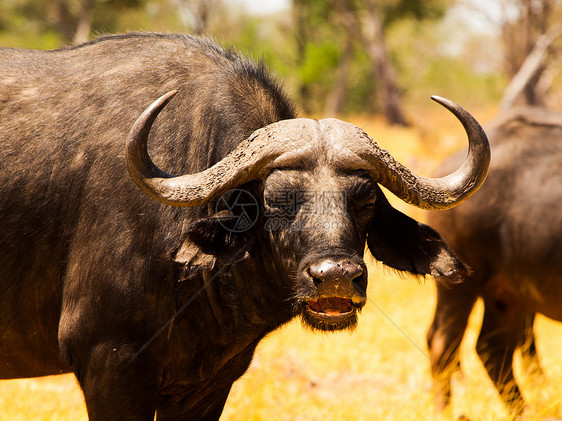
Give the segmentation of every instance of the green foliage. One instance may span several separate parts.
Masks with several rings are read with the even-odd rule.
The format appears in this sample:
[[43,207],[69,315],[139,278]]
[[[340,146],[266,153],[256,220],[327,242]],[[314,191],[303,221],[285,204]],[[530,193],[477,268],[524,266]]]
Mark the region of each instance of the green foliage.
[[[426,97],[433,94],[437,94],[451,98],[467,107],[492,101],[498,102],[506,85],[506,79],[500,75],[495,74],[480,74],[471,70],[470,67],[452,58],[441,57],[431,61],[426,68],[426,71],[419,77],[421,78],[417,85],[425,85],[417,90],[417,96],[426,90]],[[430,88],[434,92],[429,92]]]
[[[345,98],[341,112],[372,112],[384,106],[382,99],[377,97],[377,84],[386,83],[375,79],[374,62],[364,53],[367,47],[362,40],[362,20],[374,8],[378,14],[384,29],[387,33],[405,20],[421,22],[437,20],[443,16],[447,8],[448,0],[431,0],[422,2],[411,0],[293,0],[293,14],[295,18],[296,47],[298,52],[295,71],[299,79],[299,101],[308,112],[318,112],[324,108],[326,98],[337,88],[336,84],[345,83]],[[401,58],[400,49],[408,48],[408,42],[416,42],[415,38],[410,38],[390,51],[391,66],[398,67]],[[351,47],[352,63],[344,63],[344,53]],[[348,72],[345,77],[335,77],[341,71]],[[400,80],[401,73],[399,69],[398,74]]]
[[[238,3],[228,0],[222,0],[212,11],[208,32],[222,44],[231,46],[264,62],[283,78],[289,91],[307,114],[323,114],[327,100],[341,82],[340,71],[347,57],[343,113],[373,113],[383,106],[379,97],[378,81],[374,78],[373,65],[360,36],[360,28],[348,26],[346,12],[360,20],[365,14],[370,0],[292,0],[292,9],[269,16],[258,16],[242,13]],[[439,94],[451,97],[460,102],[481,103],[498,100],[506,83],[505,78],[497,74],[480,72],[472,66],[470,59],[465,60],[461,57],[448,57],[439,53],[442,43],[437,26],[452,0],[373,0],[381,15],[390,58],[400,86],[405,88],[402,96],[410,103],[418,101],[426,105],[429,94]],[[66,25],[74,29],[80,16],[81,7],[89,0],[0,0],[0,45],[37,49],[53,49],[70,43],[69,32],[61,29]],[[101,34],[137,30],[154,31],[189,32],[189,26],[179,6],[196,0],[95,0],[91,21],[91,38]]]
[[377,101],[377,82],[373,76],[370,66],[370,60],[363,49],[355,49],[353,59],[350,67],[347,88],[347,97],[344,106],[344,114],[362,114],[375,112],[380,106]]
[[20,47],[31,48],[54,48],[71,43],[81,17],[85,14],[85,10],[92,6],[91,21],[91,34],[117,32],[120,28],[120,21],[123,16],[127,16],[143,9],[148,0],[108,0],[104,1],[92,0],[9,0],[0,4],[0,40],[5,40]]
[[29,34],[23,35],[20,33],[4,32],[0,32],[0,46],[13,46],[18,48],[31,49],[36,49],[49,50],[58,48],[61,44],[60,35],[50,31],[46,31],[34,36]]
[[61,45],[61,37],[59,33],[51,27],[47,21],[47,10],[48,2],[40,0],[36,2],[21,0],[12,0],[10,1],[0,2],[0,41],[1,45],[5,45],[23,48],[40,49],[52,49]]
[[298,71],[300,81],[304,84],[326,83],[327,79],[331,79],[331,74],[339,61],[340,53],[338,46],[333,41],[326,40],[320,43],[306,43],[304,59]]
[[446,0],[428,0],[424,1],[414,0],[387,0],[382,2],[384,22],[384,26],[387,27],[397,21],[408,18],[412,18],[418,20],[433,20],[442,18],[446,11],[449,2]]

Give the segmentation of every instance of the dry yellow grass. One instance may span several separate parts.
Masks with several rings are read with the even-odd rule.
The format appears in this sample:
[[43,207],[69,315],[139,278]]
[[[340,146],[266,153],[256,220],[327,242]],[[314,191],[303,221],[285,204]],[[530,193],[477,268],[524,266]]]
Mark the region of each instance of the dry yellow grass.
[[[475,310],[462,348],[463,372],[454,380],[454,398],[451,410],[442,416],[433,411],[428,358],[424,335],[432,316],[434,301],[434,286],[430,280],[420,285],[415,280],[382,273],[379,265],[371,264],[370,271],[369,302],[360,317],[359,327],[352,333],[317,334],[305,329],[296,321],[273,333],[260,344],[253,363],[247,373],[233,385],[222,419],[227,421],[268,420],[290,421],[393,420],[449,420],[464,414],[473,420],[486,421],[510,420],[474,350],[474,346],[482,313],[481,304]],[[73,375],[34,379],[0,381],[0,419],[16,421],[75,421],[87,419],[82,397]],[[537,321],[537,340],[547,378],[542,381],[518,375],[530,407],[524,421],[562,418],[562,338],[560,323],[539,317]]]
[[[432,316],[434,301],[434,286],[429,282],[421,286],[411,279],[400,279],[375,273],[370,277],[369,302],[363,312],[359,326],[353,334],[316,335],[301,328],[300,323],[294,323],[273,334],[261,344],[253,365],[245,376],[236,383],[229,398],[223,418],[227,420],[352,420],[440,420],[455,419],[462,414],[473,420],[507,420],[512,419],[505,410],[474,351],[474,346],[482,313],[481,304],[477,307],[471,320],[469,331],[462,348],[463,374],[455,378],[453,405],[448,413],[439,416],[433,410],[429,365],[424,335]],[[562,417],[561,348],[560,326],[541,317],[537,324],[538,343],[548,378],[543,381],[529,379],[519,376],[530,407],[524,419],[531,420]]]
[[[387,273],[378,263],[370,262],[369,301],[359,320],[359,327],[353,332],[318,334],[305,329],[296,321],[271,334],[259,346],[252,365],[246,374],[234,384],[223,414],[222,420],[336,421],[345,420],[443,420],[456,419],[462,414],[476,421],[501,421],[510,419],[475,352],[474,347],[482,315],[482,305],[478,304],[471,318],[466,337],[461,348],[462,374],[453,378],[454,398],[451,409],[441,416],[433,411],[428,354],[425,339],[425,332],[431,320],[435,301],[433,280],[420,284],[411,278],[402,278],[391,272]],[[0,420],[23,421],[35,420],[78,421],[87,419],[82,395],[73,376],[63,376],[0,382]],[[375,121],[366,126],[371,135],[403,162],[428,175],[433,165],[465,142],[464,134],[455,121],[437,111],[437,137],[430,130],[389,128]],[[524,420],[562,419],[562,325],[540,316],[535,324],[539,351],[547,379],[530,378],[522,375],[519,367],[516,373],[529,404]],[[396,206],[419,219],[423,217],[421,212],[391,199]],[[452,129],[453,137],[444,136]]]

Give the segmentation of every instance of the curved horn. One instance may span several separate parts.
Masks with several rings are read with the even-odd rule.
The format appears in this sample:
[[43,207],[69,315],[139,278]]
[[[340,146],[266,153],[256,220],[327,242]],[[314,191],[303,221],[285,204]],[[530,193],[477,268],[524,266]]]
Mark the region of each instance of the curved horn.
[[431,98],[452,112],[463,125],[467,134],[469,143],[469,149],[467,157],[461,167],[450,175],[440,178],[428,178],[416,176],[408,169],[394,159],[388,152],[381,148],[373,141],[369,150],[366,154],[362,154],[364,159],[368,160],[371,166],[370,170],[374,179],[404,201],[420,208],[436,210],[451,208],[465,200],[478,190],[485,179],[488,171],[490,159],[490,148],[486,134],[476,119],[459,105],[447,99],[433,95]]
[[152,125],[158,115],[178,91],[171,91],[153,102],[141,115],[137,120],[130,131],[126,147],[126,159],[128,171],[135,182],[144,192],[157,201],[168,205],[190,207],[202,205],[218,197],[225,192],[248,181],[257,178],[261,170],[274,159],[295,146],[298,141],[298,135],[283,142],[271,142],[270,138],[283,129],[283,122],[268,126],[258,130],[239,144],[237,148],[224,158],[211,167],[198,173],[179,176],[172,176],[159,169],[152,161],[148,155],[147,146],[148,135]]

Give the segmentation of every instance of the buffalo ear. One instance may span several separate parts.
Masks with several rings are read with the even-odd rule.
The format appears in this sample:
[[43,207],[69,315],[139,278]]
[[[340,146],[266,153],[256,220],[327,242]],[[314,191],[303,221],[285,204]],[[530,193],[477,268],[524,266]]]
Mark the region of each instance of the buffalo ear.
[[179,247],[173,251],[172,256],[174,261],[192,266],[199,266],[207,268],[213,268],[217,262],[228,265],[241,261],[247,257],[255,242],[255,237],[252,229],[240,232],[229,229],[234,223],[237,217],[230,215],[226,212],[222,212],[212,217],[199,219],[192,224]]
[[215,256],[202,252],[201,248],[186,237],[177,249],[173,251],[172,257],[173,261],[190,266],[197,266],[209,269],[214,267],[216,260]]
[[400,271],[405,271],[418,276],[430,275],[448,283],[460,281],[470,273],[470,268],[460,261],[448,247],[437,231],[427,225],[418,222],[393,208],[383,197],[384,202],[376,212],[375,218],[367,236],[367,244],[372,255],[384,264]]

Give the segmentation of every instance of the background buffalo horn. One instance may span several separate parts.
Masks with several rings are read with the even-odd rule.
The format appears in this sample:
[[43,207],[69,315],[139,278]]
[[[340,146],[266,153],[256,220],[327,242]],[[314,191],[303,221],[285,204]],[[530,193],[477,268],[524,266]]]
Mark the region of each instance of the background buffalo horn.
[[270,137],[276,136],[277,130],[283,132],[284,122],[277,123],[275,127],[267,126],[256,131],[241,143],[231,153],[211,167],[198,173],[179,176],[172,176],[160,170],[151,160],[148,154],[147,145],[148,135],[154,121],[160,112],[178,91],[171,91],[155,101],[142,113],[133,126],[129,134],[126,147],[126,159],[128,171],[135,182],[144,192],[154,199],[167,205],[176,206],[192,207],[202,205],[217,198],[225,192],[257,177],[261,170],[274,159],[288,150],[304,145],[304,140],[297,136],[282,142],[270,142]]
[[487,137],[483,129],[472,115],[455,103],[442,97],[432,96],[431,98],[452,112],[463,125],[468,137],[469,145],[468,155],[460,168],[450,175],[440,178],[428,178],[416,176],[407,168],[398,162],[386,151],[378,146],[375,141],[369,138],[371,144],[358,153],[362,158],[368,161],[371,167],[366,169],[370,171],[373,179],[388,189],[402,200],[419,208],[435,210],[446,209],[453,207],[465,200],[477,191],[486,178],[490,161],[490,149]]

